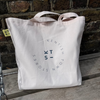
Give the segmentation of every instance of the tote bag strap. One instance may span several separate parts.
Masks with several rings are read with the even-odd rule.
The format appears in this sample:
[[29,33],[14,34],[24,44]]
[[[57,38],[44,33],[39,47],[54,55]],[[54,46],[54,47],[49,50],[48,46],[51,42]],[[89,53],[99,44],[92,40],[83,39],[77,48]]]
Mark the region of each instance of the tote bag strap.
[[[59,17],[58,20],[59,21],[64,21],[62,20],[67,19],[71,17],[78,17],[78,15],[77,14],[72,12],[66,13],[60,14],[62,15],[59,14],[57,13],[52,12],[48,11],[43,11],[38,13],[34,16],[35,17],[31,19],[37,19],[38,22],[38,18],[39,18],[44,15],[49,14],[57,15],[61,15]],[[40,21],[39,19],[39,22],[46,22],[50,20],[44,21]],[[54,21],[54,19],[53,19],[49,21]]]
[[77,14],[73,12],[68,12],[70,13],[64,13],[59,16],[58,20],[62,20],[67,19],[73,17],[78,17],[78,15]]
[[60,14],[48,11],[44,11],[37,13],[34,17],[34,18],[38,18],[44,15],[49,14],[60,15]]

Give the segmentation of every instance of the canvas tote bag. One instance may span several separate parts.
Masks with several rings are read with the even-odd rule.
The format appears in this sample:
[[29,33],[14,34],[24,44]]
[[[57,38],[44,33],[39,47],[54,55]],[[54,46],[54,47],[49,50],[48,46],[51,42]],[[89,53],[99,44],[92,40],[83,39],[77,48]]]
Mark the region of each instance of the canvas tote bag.
[[[71,12],[69,13],[65,13],[60,15],[57,13],[46,11],[42,11],[35,15],[34,18],[26,20],[24,19],[15,18],[9,17],[11,18],[6,18],[7,25],[10,32],[11,36],[15,49],[16,60],[18,67],[18,85],[20,90],[35,89],[58,88],[75,86],[80,85],[81,85],[81,75],[79,65],[79,58],[80,46],[83,30],[84,30],[85,20],[84,16],[79,16],[75,13]],[[59,15],[58,21],[52,18],[46,17],[41,17],[41,16],[46,14],[55,14]],[[77,17],[73,19],[68,21],[66,20],[70,18],[70,17]]]

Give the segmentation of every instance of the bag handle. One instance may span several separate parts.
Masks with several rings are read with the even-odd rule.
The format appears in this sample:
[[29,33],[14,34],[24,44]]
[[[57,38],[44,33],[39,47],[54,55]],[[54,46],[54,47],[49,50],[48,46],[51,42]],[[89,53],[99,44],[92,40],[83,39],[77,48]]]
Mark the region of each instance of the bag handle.
[[59,15],[58,21],[64,21],[62,20],[67,19],[73,17],[78,17],[78,15],[77,14],[73,12],[65,13],[61,14],[61,15],[60,14],[48,11],[43,11],[38,13],[33,17],[35,18],[39,18],[44,15],[47,14],[49,14],[60,15],[60,17]]
[[60,14],[48,11],[43,11],[38,13],[33,17],[36,18],[40,17],[46,14],[49,14],[60,15]]
[[73,17],[78,17],[78,15],[77,14],[73,12],[68,12],[70,13],[65,13],[60,15],[58,19],[58,20],[62,20],[67,19]]

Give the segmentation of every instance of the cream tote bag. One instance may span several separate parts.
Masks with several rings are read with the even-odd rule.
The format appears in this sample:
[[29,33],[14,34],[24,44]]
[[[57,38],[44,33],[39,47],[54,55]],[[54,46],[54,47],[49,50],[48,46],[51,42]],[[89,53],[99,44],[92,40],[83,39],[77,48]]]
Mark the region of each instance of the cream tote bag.
[[[6,18],[6,22],[11,35],[12,40],[15,48],[16,61],[18,66],[18,85],[20,90],[35,89],[60,88],[63,87],[70,87],[80,85],[82,80],[79,65],[79,59],[80,45],[83,32],[85,23],[85,17],[83,16],[79,16],[75,13],[72,12],[68,13],[61,14],[61,15],[57,13],[46,11],[42,11],[35,15],[34,18],[26,20],[24,19],[15,18],[9,17],[11,18]],[[59,15],[58,21],[52,18],[46,17],[41,17],[41,16],[46,14],[54,14]],[[68,21],[67,19],[71,18],[72,17],[77,17],[73,19]]]

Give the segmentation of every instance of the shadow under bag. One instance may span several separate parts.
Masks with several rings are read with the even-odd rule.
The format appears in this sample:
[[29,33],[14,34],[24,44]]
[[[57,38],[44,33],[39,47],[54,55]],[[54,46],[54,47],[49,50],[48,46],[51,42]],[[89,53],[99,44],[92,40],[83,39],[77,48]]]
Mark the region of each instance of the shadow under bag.
[[[37,89],[58,88],[66,87],[70,87],[74,86],[81,85],[82,79],[80,70],[79,65],[79,61],[80,45],[84,29],[85,21],[85,17],[83,16],[78,16],[76,13],[70,12],[62,14],[61,15],[57,13],[47,11],[43,11],[38,13],[34,16],[34,18],[26,20],[24,19],[15,18],[9,17],[11,18],[6,18],[6,22],[11,35],[11,36],[15,49],[16,62],[18,66],[18,85],[20,90]],[[41,17],[41,16],[46,14],[50,14],[59,15],[59,16],[58,20],[48,17]],[[74,18],[72,20],[72,17],[76,17]]]

